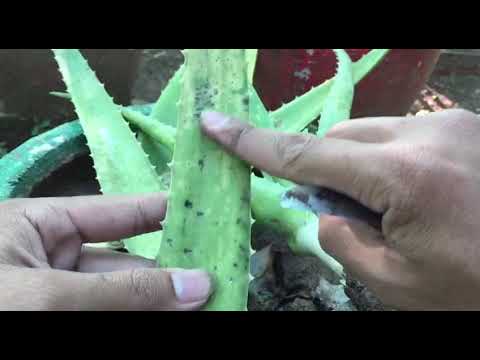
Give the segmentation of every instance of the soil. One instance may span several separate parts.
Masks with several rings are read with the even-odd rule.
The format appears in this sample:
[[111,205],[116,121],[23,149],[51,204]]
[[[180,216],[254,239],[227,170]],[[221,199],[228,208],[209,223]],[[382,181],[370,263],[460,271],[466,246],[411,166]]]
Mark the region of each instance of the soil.
[[[251,282],[249,298],[249,309],[253,311],[329,311],[317,296],[316,290],[322,270],[316,259],[295,256],[289,249],[281,235],[273,233],[271,229],[265,229],[254,226],[253,249],[268,252],[269,266],[262,275]],[[430,87],[447,96],[461,106],[475,112],[480,112],[480,59],[476,54],[467,52],[462,54],[443,54],[429,83]],[[154,102],[182,61],[182,55],[178,49],[148,49],[143,51],[136,80],[132,92],[132,103],[138,104]],[[84,157],[65,167],[36,189],[31,196],[72,196],[98,193],[98,185],[95,180],[90,157]],[[0,143],[5,142],[8,150],[24,141],[33,134],[57,126],[61,121],[58,111],[51,114],[51,121],[16,116],[14,112],[5,113],[4,102],[0,96],[0,128],[2,135]],[[347,293],[358,310],[375,311],[391,310],[384,307],[364,286],[354,279],[349,279]]]

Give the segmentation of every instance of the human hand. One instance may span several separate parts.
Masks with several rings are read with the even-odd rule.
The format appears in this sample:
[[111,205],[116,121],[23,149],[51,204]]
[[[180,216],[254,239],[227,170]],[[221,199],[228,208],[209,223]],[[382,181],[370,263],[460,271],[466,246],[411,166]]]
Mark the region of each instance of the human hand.
[[84,244],[118,240],[161,229],[160,222],[165,217],[166,205],[165,194],[152,195],[117,197],[96,196],[67,198],[24,199],[6,201],[0,204],[0,310],[184,310],[197,310],[206,302],[211,292],[211,280],[205,271],[182,271],[175,269],[155,270],[155,261],[102,249],[86,248]]
[[319,217],[319,238],[322,248],[344,265],[346,271],[369,287],[385,304],[399,309],[420,310],[459,310],[480,309],[480,178],[480,122],[478,116],[463,110],[451,110],[415,118],[380,118],[360,119],[338,124],[323,140],[310,135],[284,134],[270,130],[252,128],[247,124],[216,113],[204,113],[202,125],[204,132],[231,152],[254,166],[271,174],[305,185],[323,186],[347,195],[374,211],[383,214],[382,230],[378,231],[362,223],[338,217],[324,215]]

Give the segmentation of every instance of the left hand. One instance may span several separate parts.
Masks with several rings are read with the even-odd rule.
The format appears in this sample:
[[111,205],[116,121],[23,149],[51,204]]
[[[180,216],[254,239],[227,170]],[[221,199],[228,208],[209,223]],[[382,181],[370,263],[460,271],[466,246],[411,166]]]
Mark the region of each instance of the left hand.
[[208,274],[200,270],[183,271],[179,269],[158,270],[154,261],[104,249],[87,248],[83,244],[115,241],[159,230],[166,211],[166,196],[162,194],[116,197],[94,196],[67,198],[21,199],[0,203],[0,310],[196,310],[206,303],[211,293],[211,282]]

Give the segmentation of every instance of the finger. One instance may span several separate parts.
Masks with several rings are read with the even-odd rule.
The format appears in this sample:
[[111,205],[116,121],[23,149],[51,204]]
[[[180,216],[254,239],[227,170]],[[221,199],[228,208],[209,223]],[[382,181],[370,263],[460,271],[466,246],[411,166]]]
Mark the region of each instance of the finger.
[[23,214],[36,230],[42,239],[46,250],[55,248],[57,244],[67,240],[81,243],[111,242],[162,229],[160,222],[164,219],[166,210],[166,197],[164,193],[153,194],[132,196],[92,196],[65,198],[51,198],[23,200],[20,206],[23,208]]
[[157,269],[133,269],[135,270],[95,274],[88,274],[60,271],[49,271],[43,273],[44,281],[44,288],[40,290],[45,294],[49,294],[47,305],[50,310],[133,311],[174,311],[197,310],[207,302],[213,290],[211,278],[206,272],[197,270],[168,272]]
[[376,211],[384,211],[385,204],[370,204],[367,199],[360,199],[360,193],[371,194],[370,188],[374,183],[379,189],[385,180],[385,169],[390,168],[377,144],[364,144],[353,141],[327,138],[321,139],[308,135],[279,133],[271,130],[253,128],[245,122],[228,118],[221,114],[209,112],[203,115],[202,128],[206,135],[210,137],[235,155],[256,167],[274,176],[285,178],[300,184],[323,186],[335,190],[351,197]]
[[397,117],[380,117],[376,118],[366,118],[356,119],[339,123],[329,130],[325,136],[328,138],[332,138],[355,141],[365,143],[387,143],[395,140],[408,121],[412,121],[407,118]]
[[326,135],[326,137],[340,139],[369,143],[384,143],[391,142],[402,137],[410,139],[413,136],[424,136],[423,128],[433,126],[441,126],[446,123],[461,116],[462,110],[446,110],[446,111],[431,113],[421,117],[421,121],[416,117],[379,117],[363,118],[342,122],[334,126]]
[[333,216],[321,216],[319,226],[319,239],[323,249],[340,263],[343,265],[346,271],[372,289],[380,289],[386,286],[392,287],[404,280],[408,263],[406,259],[386,246],[381,233],[362,223]]
[[78,261],[76,270],[79,272],[88,273],[96,273],[129,270],[137,268],[155,268],[156,264],[155,261],[140,257],[114,251],[107,249],[99,249],[84,247]]

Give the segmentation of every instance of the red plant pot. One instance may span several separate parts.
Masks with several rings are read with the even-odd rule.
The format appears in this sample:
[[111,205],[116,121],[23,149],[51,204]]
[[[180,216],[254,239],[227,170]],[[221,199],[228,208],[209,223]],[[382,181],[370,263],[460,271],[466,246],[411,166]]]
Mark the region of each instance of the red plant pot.
[[[401,116],[407,114],[410,108],[430,77],[441,53],[441,49],[392,49],[380,65],[357,85],[352,114],[353,118],[373,116]],[[261,49],[259,53],[255,76],[255,85],[262,99],[269,110],[274,110],[293,99],[334,76],[336,67],[336,59],[332,50],[326,49]],[[371,49],[346,49],[353,61],[357,60]]]

